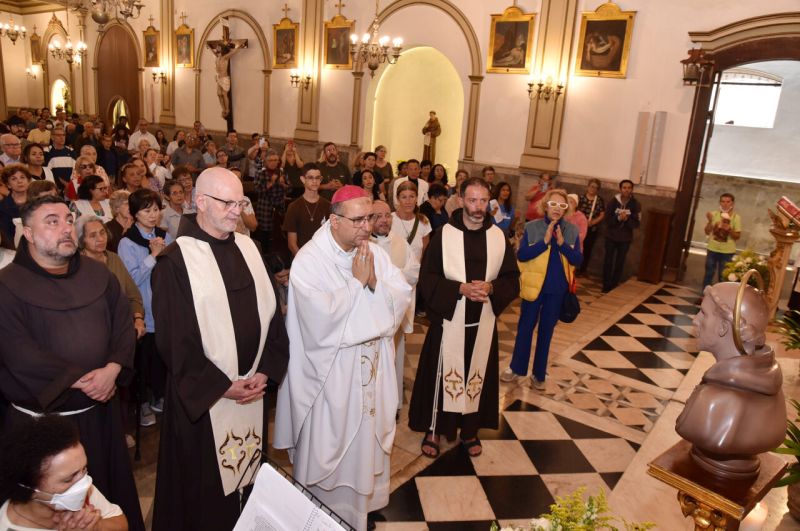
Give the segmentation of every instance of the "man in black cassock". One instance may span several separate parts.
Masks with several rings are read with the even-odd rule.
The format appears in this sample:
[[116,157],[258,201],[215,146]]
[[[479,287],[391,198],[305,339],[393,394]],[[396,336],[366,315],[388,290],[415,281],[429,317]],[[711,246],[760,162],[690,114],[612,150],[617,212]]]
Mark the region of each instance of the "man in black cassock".
[[128,383],[132,374],[135,340],[134,324],[129,302],[113,274],[102,264],[77,253],[77,242],[72,215],[63,199],[47,196],[25,204],[21,210],[24,235],[13,262],[0,274],[0,391],[10,403],[5,424],[6,430],[26,417],[50,413],[62,415],[76,423],[88,460],[88,471],[95,485],[110,501],[119,505],[124,512],[131,530],[145,530],[124,435],[119,401],[114,396],[117,385]]
[[426,304],[430,324],[421,353],[409,409],[409,426],[413,431],[427,432],[422,444],[423,453],[434,458],[439,454],[439,435],[443,434],[451,441],[459,428],[462,443],[471,456],[480,455],[482,448],[476,434],[480,428],[497,428],[499,403],[498,390],[498,350],[495,320],[519,294],[519,273],[514,253],[502,232],[486,213],[489,200],[489,186],[482,178],[471,178],[462,183],[461,194],[464,208],[454,211],[449,222],[434,234],[422,263],[418,287]]
[[288,338],[280,311],[275,312],[275,293],[259,253],[252,240],[234,232],[244,204],[241,181],[232,173],[222,168],[206,169],[197,180],[197,214],[182,216],[177,240],[162,253],[152,275],[154,317],[159,324],[155,342],[169,370],[161,434],[153,518],[153,531],[180,531],[231,530],[236,523],[254,473],[266,452],[266,408],[263,396],[268,378],[280,383],[288,365]]

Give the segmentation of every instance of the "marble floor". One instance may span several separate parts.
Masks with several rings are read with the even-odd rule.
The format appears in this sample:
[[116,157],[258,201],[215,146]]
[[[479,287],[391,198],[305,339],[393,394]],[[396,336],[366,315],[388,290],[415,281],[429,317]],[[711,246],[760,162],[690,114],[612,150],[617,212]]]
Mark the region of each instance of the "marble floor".
[[[407,428],[408,401],[426,329],[425,319],[419,319],[408,339],[404,378],[406,390],[391,461],[392,472],[390,504],[377,514],[378,528],[390,531],[487,530],[492,522],[522,524],[546,511],[555,498],[583,486],[589,495],[604,489],[615,512],[631,520],[653,520],[660,529],[692,529],[682,517],[674,494],[646,474],[646,463],[675,442],[674,421],[688,395],[713,360],[707,353],[698,354],[691,332],[691,321],[698,308],[699,293],[684,287],[667,284],[652,285],[631,280],[607,294],[601,294],[599,285],[590,278],[581,278],[578,295],[583,309],[575,323],[557,325],[552,345],[545,390],[534,390],[528,377],[500,385],[499,430],[480,430],[484,454],[472,458],[457,444],[443,441],[441,456],[434,461],[420,454],[420,435]],[[134,464],[143,510],[149,525],[154,487],[158,428],[143,429],[142,459]],[[519,314],[518,300],[497,320],[501,370],[510,362]],[[785,511],[785,488],[770,494],[770,529],[799,529]],[[781,362],[788,380],[787,396],[798,396],[798,361],[793,353],[784,353]],[[270,449],[269,457],[291,472],[285,452]]]

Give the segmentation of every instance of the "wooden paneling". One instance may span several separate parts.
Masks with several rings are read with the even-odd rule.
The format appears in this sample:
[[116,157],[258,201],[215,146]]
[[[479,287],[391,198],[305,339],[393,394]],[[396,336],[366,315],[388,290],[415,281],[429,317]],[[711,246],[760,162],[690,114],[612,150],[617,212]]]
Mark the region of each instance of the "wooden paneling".
[[139,66],[135,47],[136,45],[122,27],[116,25],[108,28],[100,43],[97,59],[98,93],[99,108],[98,112],[108,124],[114,123],[111,116],[113,105],[118,98],[123,98],[128,106],[131,116],[128,116],[128,122],[133,128],[141,115],[139,104]]

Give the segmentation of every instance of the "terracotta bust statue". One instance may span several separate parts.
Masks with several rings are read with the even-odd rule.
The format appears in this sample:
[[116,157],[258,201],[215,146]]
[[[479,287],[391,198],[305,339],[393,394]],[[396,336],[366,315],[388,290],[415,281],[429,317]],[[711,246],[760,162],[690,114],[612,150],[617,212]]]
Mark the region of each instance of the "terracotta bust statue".
[[699,348],[712,353],[717,361],[704,375],[701,382],[692,393],[676,423],[676,432],[693,445],[692,457],[695,462],[712,474],[729,479],[745,479],[757,475],[759,470],[758,454],[776,448],[784,439],[786,416],[785,400],[782,390],[782,373],[771,348],[764,345],[769,315],[766,299],[762,292],[745,285],[740,309],[739,332],[742,350],[735,344],[734,329],[737,293],[740,283],[724,282],[706,288],[700,311],[694,319]]

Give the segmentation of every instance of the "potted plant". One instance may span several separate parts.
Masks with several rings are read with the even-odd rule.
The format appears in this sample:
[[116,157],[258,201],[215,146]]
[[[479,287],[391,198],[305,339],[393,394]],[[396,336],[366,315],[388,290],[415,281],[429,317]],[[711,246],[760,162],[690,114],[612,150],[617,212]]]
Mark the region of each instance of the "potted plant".
[[[782,446],[774,450],[774,452],[794,456],[797,462],[789,466],[783,478],[774,487],[787,486],[788,504],[789,511],[796,520],[800,521],[800,427],[798,423],[800,419],[800,402],[793,398],[788,401],[794,407],[796,414],[794,420],[787,421],[786,438]],[[783,337],[782,344],[789,350],[800,348],[800,313],[793,311],[789,311],[780,319],[776,320],[778,331]]]

